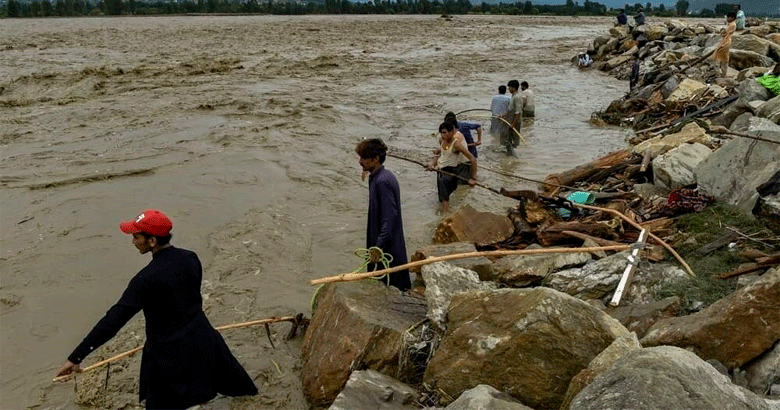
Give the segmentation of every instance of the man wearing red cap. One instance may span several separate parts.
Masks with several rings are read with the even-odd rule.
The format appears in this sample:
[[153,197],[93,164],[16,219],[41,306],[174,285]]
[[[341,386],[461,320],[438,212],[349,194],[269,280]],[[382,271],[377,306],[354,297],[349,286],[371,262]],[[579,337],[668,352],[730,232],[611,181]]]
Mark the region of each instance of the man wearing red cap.
[[203,311],[200,291],[202,275],[201,263],[194,252],[174,247],[170,244],[172,223],[161,211],[146,210],[134,219],[120,224],[121,231],[133,235],[132,242],[141,254],[152,252],[152,261],[133,278],[119,300],[94,327],[68,358],[56,376],[80,371],[78,364],[90,353],[109,340],[137,313],[143,309],[146,322],[146,342],[144,346],[140,372],[139,393],[140,401],[146,400],[146,409],[183,409],[212,400],[218,393],[230,396],[253,395],[258,391],[252,380],[232,354],[221,336],[210,324]]

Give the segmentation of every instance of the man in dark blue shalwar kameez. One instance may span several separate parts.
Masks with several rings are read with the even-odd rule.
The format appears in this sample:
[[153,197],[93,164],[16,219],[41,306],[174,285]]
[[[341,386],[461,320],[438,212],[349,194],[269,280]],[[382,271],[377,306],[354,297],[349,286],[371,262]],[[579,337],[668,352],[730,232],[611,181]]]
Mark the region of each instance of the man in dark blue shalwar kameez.
[[[369,173],[369,199],[366,248],[376,247],[393,256],[390,268],[408,263],[403,230],[399,184],[393,173],[383,167],[385,161],[387,148],[381,139],[362,140],[356,147],[356,151],[360,157],[359,161],[364,171]],[[412,288],[408,269],[398,272],[392,273],[382,281],[403,291]],[[370,263],[368,267],[369,271],[383,268],[375,263],[381,258],[381,253],[377,251],[372,251]]]
[[147,409],[184,409],[212,400],[218,393],[231,396],[254,395],[258,391],[250,377],[232,354],[221,336],[210,324],[202,309],[201,287],[202,267],[197,255],[191,251],[173,247],[170,243],[172,223],[163,213],[156,210],[146,210],[133,220],[119,224],[122,231],[133,236],[133,243],[140,253],[152,253],[152,261],[133,278],[119,300],[94,327],[68,358],[56,375],[61,376],[80,370],[78,365],[85,357],[114,336],[138,311],[143,311],[146,322],[146,336],[141,363],[139,387],[139,400],[144,401]]

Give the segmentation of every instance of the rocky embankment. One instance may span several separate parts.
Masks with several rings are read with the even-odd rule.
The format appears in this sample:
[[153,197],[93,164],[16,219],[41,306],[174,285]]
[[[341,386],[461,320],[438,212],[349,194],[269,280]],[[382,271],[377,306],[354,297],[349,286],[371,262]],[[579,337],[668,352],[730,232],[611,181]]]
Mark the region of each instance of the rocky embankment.
[[[705,58],[721,39],[716,27],[672,21],[635,28],[617,27],[593,42],[591,50],[598,68],[626,77],[635,56],[639,58],[641,76],[638,86],[599,115],[605,122],[630,125],[639,130],[631,141],[633,146],[547,178],[541,191],[502,191],[519,202],[507,215],[483,213],[466,206],[442,220],[431,245],[417,250],[412,261],[469,252],[470,257],[417,267],[417,285],[406,294],[372,280],[327,284],[318,294],[317,305],[303,343],[302,378],[305,395],[314,408],[347,409],[608,409],[780,409],[780,237],[762,240],[734,229],[698,250],[702,258],[720,248],[735,248],[737,239],[762,243],[760,249],[746,247],[739,255],[753,261],[709,279],[700,277],[669,244],[690,243],[675,230],[677,217],[704,211],[714,203],[757,218],[780,235],[780,98],[754,80],[780,61],[780,34],[776,23],[753,26],[733,37],[729,75],[721,78]],[[681,306],[680,297],[663,297],[660,289],[741,276],[715,303]],[[528,253],[496,256],[495,250],[524,250]],[[532,253],[547,248],[567,248],[565,253]],[[653,233],[648,240],[639,230]]]

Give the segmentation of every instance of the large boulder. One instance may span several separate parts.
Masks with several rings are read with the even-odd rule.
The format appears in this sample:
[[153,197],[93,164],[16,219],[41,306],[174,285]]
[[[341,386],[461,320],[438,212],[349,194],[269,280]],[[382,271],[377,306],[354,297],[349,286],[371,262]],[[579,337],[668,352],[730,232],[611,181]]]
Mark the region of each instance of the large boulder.
[[691,185],[696,183],[694,172],[697,166],[712,153],[707,146],[697,143],[681,145],[656,158],[652,161],[654,181],[655,185],[662,185],[672,189],[676,189]]
[[354,369],[373,369],[402,381],[406,379],[405,375],[399,373],[399,355],[402,345],[402,336],[410,326],[424,319],[426,314],[425,300],[401,292],[396,288],[385,285],[375,280],[326,285],[321,291],[317,306],[303,340],[301,377],[305,396],[312,406],[322,406],[330,404],[342,389]]
[[766,272],[759,280],[729,295],[698,312],[691,315],[661,320],[651,327],[641,341],[643,346],[673,345],[691,350],[704,360],[715,359],[731,369],[739,367],[760,355],[780,339],[780,304],[777,299],[780,294],[780,268]]
[[661,39],[668,34],[669,30],[665,26],[661,26],[649,25],[646,29],[645,34],[648,39],[648,41],[652,41]]
[[774,65],[774,60],[768,56],[749,51],[741,50],[732,48],[729,52],[729,66],[735,69],[740,70],[755,66],[768,67]]
[[[477,252],[475,245],[469,242],[455,242],[447,244],[425,246],[417,250],[411,257],[410,263],[428,258],[456,254]],[[492,262],[488,259],[482,256],[460,259],[455,259],[447,261],[449,264],[474,271],[478,274],[481,280],[488,280],[492,275],[493,269]],[[410,271],[420,274],[421,268],[411,268]]]
[[[551,272],[569,267],[583,265],[592,259],[590,254],[586,252],[580,253],[543,254],[533,255],[523,255],[509,256],[502,258],[495,263],[494,268],[495,275],[492,280],[513,286],[520,287],[539,283],[545,279]],[[541,248],[541,246],[533,244],[527,249]]]
[[462,393],[459,398],[447,406],[444,410],[533,410],[513,398],[507,394],[500,391],[489,385],[481,384]]
[[[736,137],[726,143],[700,163],[695,172],[698,186],[719,201],[732,205],[747,213],[753,209],[759,196],[755,189],[767,180],[780,169],[780,144],[776,144],[738,137]],[[780,142],[780,126],[764,118],[750,117],[749,134]]]
[[630,305],[613,307],[614,306],[607,306],[604,311],[614,318],[621,322],[629,331],[636,333],[639,338],[643,337],[649,328],[661,319],[675,317],[679,314],[681,305],[680,297],[672,296],[661,300],[648,303]]
[[629,335],[618,338],[591,361],[586,369],[584,369],[573,378],[569,385],[560,410],[566,410],[570,408],[571,402],[577,394],[589,384],[600,374],[612,367],[613,364],[628,353],[642,348],[635,333],[630,333]]
[[687,100],[702,93],[708,87],[703,83],[686,77],[671,94],[666,99],[667,104],[675,104],[683,100]]
[[764,56],[768,56],[769,46],[769,41],[752,34],[745,34],[743,35],[732,36],[731,49],[750,51]]
[[759,100],[766,101],[773,97],[774,95],[771,91],[753,79],[747,79],[742,81],[737,90],[740,96],[740,98],[747,102]]
[[780,96],[775,96],[777,97],[772,98],[761,105],[756,113],[757,116],[765,118],[777,124],[780,124]]
[[609,31],[611,36],[620,39],[622,39],[628,36],[629,32],[629,30],[628,26],[624,25],[620,25],[618,26],[613,26]]
[[748,385],[751,390],[759,394],[767,394],[773,384],[780,384],[780,341],[778,341],[772,349],[768,350],[744,368]]
[[755,208],[753,209],[753,213],[758,219],[764,223],[766,227],[772,230],[776,233],[780,234],[780,194],[773,194],[760,197],[757,202]]
[[447,324],[447,311],[453,296],[457,294],[473,290],[485,290],[495,288],[496,284],[489,282],[481,282],[477,274],[473,271],[454,266],[445,262],[436,262],[422,267],[422,276],[425,283],[425,294],[428,305],[428,317],[441,331],[446,330]]
[[[583,300],[594,299],[600,299],[608,304],[617,286],[628,263],[627,256],[629,252],[622,252],[587,264],[581,268],[567,269],[550,274],[545,285]],[[648,303],[653,300],[652,293],[657,289],[666,285],[687,279],[687,274],[682,270],[671,265],[640,263],[635,273],[633,280],[625,292],[622,300],[626,303]]]
[[691,352],[671,346],[662,346],[632,351],[625,355],[608,370],[600,375],[574,398],[570,408],[580,410],[626,409],[659,410],[702,410],[706,409],[733,410],[764,410],[777,409],[780,404],[775,401],[769,401],[741,387],[735,385],[724,375]]
[[685,143],[696,143],[706,144],[710,142],[710,138],[704,129],[699,126],[696,122],[690,122],[683,127],[679,132],[662,136],[652,138],[634,146],[633,152],[642,155],[649,150],[650,153],[653,158],[666,152],[673,148]]
[[385,410],[410,410],[419,409],[415,402],[419,396],[416,390],[407,385],[378,372],[369,369],[362,371],[353,371],[348,380],[344,389],[337,397],[328,410],[378,409]]
[[711,121],[712,125],[719,125],[730,128],[737,118],[744,114],[749,113],[752,115],[749,108],[748,103],[744,98],[738,98],[737,100],[727,106],[722,113],[714,117]]
[[541,287],[532,289],[505,289],[462,293],[454,297],[450,308],[448,329],[425,372],[424,382],[434,390],[440,390],[446,396],[457,398],[463,391],[481,384],[489,384],[537,410],[558,409],[571,379],[589,364],[591,360],[616,339],[630,334],[619,322],[586,303],[554,290]]
[[435,231],[433,239],[435,243],[444,244],[456,242],[471,242],[478,246],[488,246],[508,239],[514,233],[514,226],[512,222],[507,216],[488,212],[479,212],[469,205],[464,205],[454,213],[443,219]]
[[602,65],[601,70],[604,71],[608,71],[613,69],[633,59],[632,55],[625,54],[613,58],[607,61]]

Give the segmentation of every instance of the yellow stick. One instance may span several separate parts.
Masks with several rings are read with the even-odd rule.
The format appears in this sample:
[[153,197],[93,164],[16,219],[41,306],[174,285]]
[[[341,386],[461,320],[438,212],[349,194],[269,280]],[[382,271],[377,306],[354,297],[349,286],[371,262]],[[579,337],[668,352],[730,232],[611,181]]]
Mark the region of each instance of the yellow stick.
[[[266,324],[286,321],[293,322],[297,319],[291,316],[285,316],[283,317],[275,317],[221,326],[214,328],[219,331],[230,329],[252,326],[262,324]],[[79,373],[83,373],[90,371],[122,358],[132,355],[143,349],[143,345],[127,351],[84,368]],[[53,382],[60,382],[65,381],[76,375],[77,373],[71,373],[53,378]]]
[[356,281],[399,271],[436,262],[443,261],[476,257],[499,257],[516,255],[533,254],[574,253],[614,250],[619,251],[629,249],[631,245],[615,245],[613,246],[573,248],[555,248],[512,250],[504,250],[473,252],[432,257],[425,259],[386,269],[369,272],[357,273],[351,272],[325,278],[315,279],[310,282],[311,285],[316,285],[335,282],[343,282]]

